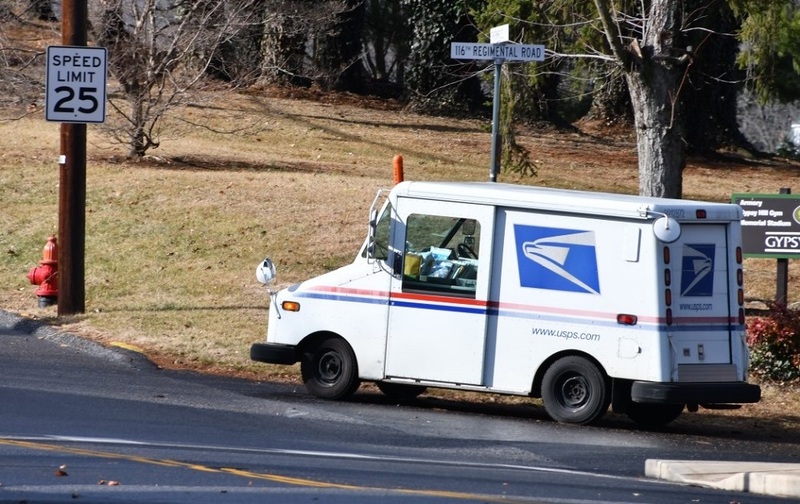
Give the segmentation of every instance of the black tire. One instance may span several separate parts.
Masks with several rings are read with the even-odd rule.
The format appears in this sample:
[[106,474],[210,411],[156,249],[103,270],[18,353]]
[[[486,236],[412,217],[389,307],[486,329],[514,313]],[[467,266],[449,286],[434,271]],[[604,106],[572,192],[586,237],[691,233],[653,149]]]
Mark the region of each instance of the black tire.
[[667,424],[679,417],[684,408],[684,404],[662,404],[640,403],[631,402],[626,409],[626,415],[638,425],[642,427],[649,428],[659,427]]
[[330,337],[320,341],[308,349],[303,355],[301,362],[301,375],[306,386],[311,393],[322,398],[335,400],[344,399],[352,395],[359,386],[357,363],[353,351],[347,342],[337,337]]
[[427,387],[420,385],[407,384],[388,382],[377,382],[376,385],[381,392],[393,400],[400,402],[407,402],[414,399],[427,390]]
[[591,362],[584,358],[576,356],[568,356],[555,361],[545,372],[542,383],[542,398],[546,411],[551,418],[559,422],[577,424],[588,424],[598,421],[606,412],[610,403],[610,393],[604,374]]

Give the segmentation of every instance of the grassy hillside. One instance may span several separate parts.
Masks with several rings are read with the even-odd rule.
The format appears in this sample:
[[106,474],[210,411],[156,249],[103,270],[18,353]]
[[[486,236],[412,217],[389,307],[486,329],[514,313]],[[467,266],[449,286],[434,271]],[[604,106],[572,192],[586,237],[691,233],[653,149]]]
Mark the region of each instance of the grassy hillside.
[[[59,128],[38,115],[0,124],[0,308],[38,318],[105,343],[119,342],[140,347],[163,366],[182,367],[254,377],[297,377],[294,371],[249,362],[249,345],[264,338],[267,296],[254,277],[255,266],[267,254],[277,262],[281,287],[349,263],[365,237],[367,209],[377,189],[392,185],[392,156],[404,155],[406,180],[488,180],[490,141],[487,125],[479,121],[424,117],[406,113],[390,104],[332,95],[297,98],[275,95],[264,91],[188,108],[166,125],[162,146],[141,162],[125,161],[126,147],[109,143],[96,126],[89,126],[86,234],[86,314],[56,319],[55,307],[40,309],[25,273],[38,262],[47,236],[57,231]],[[628,131],[613,134],[601,125],[585,125],[573,132],[526,130],[517,139],[531,150],[539,171],[538,178],[521,180],[501,173],[499,181],[634,194],[637,189],[636,147]],[[684,176],[684,197],[727,202],[733,192],[773,192],[792,185],[797,167],[781,160],[758,163],[744,158],[711,163],[691,160]],[[746,296],[751,307],[760,307],[774,295],[774,260],[746,260]],[[220,131],[246,124],[244,132],[223,136],[208,129],[187,127],[187,121]],[[797,266],[791,265],[790,301],[798,302]]]

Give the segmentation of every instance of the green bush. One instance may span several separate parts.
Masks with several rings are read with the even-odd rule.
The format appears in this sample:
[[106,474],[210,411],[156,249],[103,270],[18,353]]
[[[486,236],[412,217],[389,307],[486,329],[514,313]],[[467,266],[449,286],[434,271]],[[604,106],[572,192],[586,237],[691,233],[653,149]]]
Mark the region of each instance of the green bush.
[[752,317],[747,320],[747,342],[750,349],[750,368],[752,373],[763,379],[782,382],[796,380],[800,380],[800,310],[790,308],[780,303],[771,303],[769,307],[769,315],[762,317]]

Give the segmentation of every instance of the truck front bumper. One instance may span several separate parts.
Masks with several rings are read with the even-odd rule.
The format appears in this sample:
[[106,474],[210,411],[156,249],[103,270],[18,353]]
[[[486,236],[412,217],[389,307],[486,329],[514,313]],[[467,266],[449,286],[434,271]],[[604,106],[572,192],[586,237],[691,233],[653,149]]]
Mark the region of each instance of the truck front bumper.
[[295,363],[299,360],[296,347],[292,346],[269,343],[256,343],[251,345],[250,354],[251,360],[265,363],[291,365]]
[[631,397],[634,402],[641,403],[697,404],[733,404],[754,403],[760,401],[761,391],[760,386],[743,382],[681,383],[662,383],[656,382],[634,381],[631,390]]

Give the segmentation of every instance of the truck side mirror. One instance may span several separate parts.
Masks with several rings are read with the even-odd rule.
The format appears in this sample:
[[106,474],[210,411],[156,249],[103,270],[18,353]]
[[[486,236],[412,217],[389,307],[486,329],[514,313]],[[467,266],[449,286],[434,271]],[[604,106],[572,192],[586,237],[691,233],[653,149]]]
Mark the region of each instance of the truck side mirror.
[[273,262],[269,258],[265,258],[258,266],[256,270],[256,277],[259,282],[268,286],[272,283],[275,278],[276,274],[276,268]]
[[679,223],[673,218],[666,215],[663,215],[653,222],[653,231],[656,237],[661,241],[665,243],[673,243],[681,236],[681,228]]
[[476,228],[476,219],[465,219],[461,227],[461,231],[462,235],[471,236],[475,234]]

